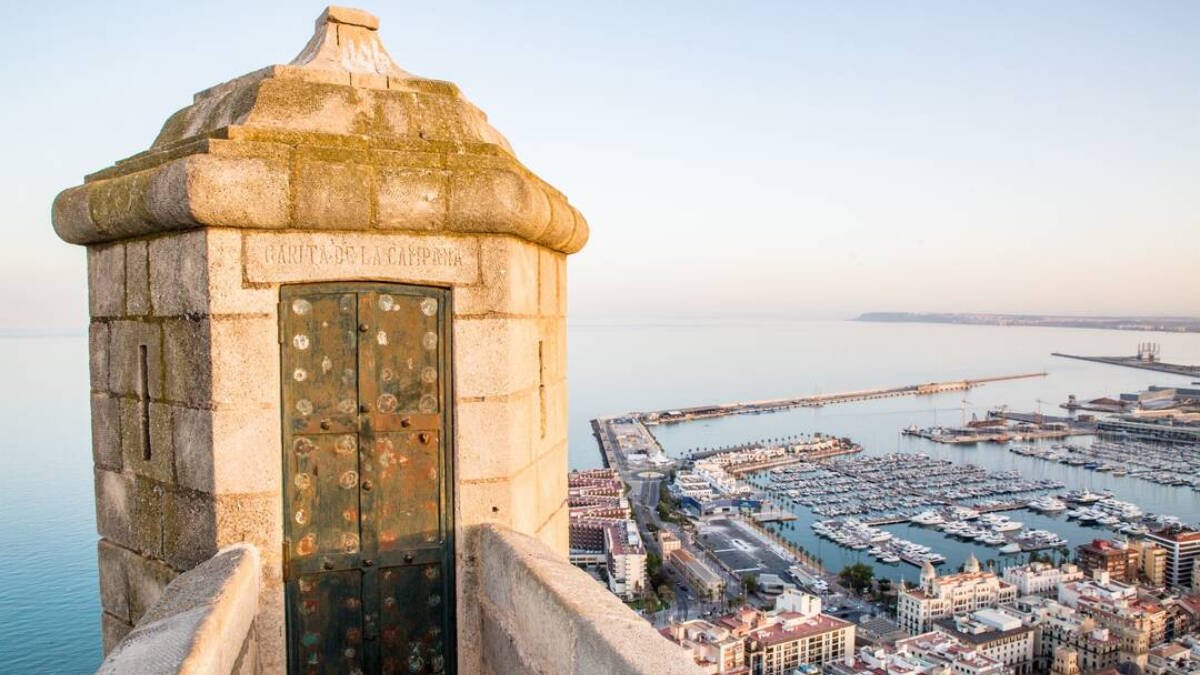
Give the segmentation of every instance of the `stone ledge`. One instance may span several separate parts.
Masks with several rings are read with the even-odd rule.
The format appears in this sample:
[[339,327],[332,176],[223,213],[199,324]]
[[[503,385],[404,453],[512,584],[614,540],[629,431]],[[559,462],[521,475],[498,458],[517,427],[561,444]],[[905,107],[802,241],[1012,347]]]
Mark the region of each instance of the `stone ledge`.
[[483,671],[493,673],[643,673],[657,675],[689,675],[703,672],[686,652],[671,643],[582,570],[575,568],[536,539],[493,525],[478,526],[479,602],[482,611]]
[[[201,227],[223,227],[256,230],[317,229],[509,234],[564,253],[575,253],[587,242],[588,226],[582,215],[563,196],[503,152],[494,156],[462,154],[462,148],[441,150],[436,153],[449,168],[433,171],[410,152],[390,149],[384,138],[372,143],[370,151],[327,145],[328,139],[301,134],[281,150],[282,157],[262,157],[261,142],[230,140],[215,148],[212,141],[186,147],[189,153],[178,157],[174,151],[156,151],[135,163],[59,193],[51,212],[57,234],[68,243],[93,244]],[[357,204],[358,214],[343,207]]]
[[232,546],[171,582],[160,598],[107,657],[97,672],[103,674],[151,675],[173,673],[200,673],[213,674],[234,672],[251,631],[257,609],[260,580],[259,554],[254,547],[245,544]]

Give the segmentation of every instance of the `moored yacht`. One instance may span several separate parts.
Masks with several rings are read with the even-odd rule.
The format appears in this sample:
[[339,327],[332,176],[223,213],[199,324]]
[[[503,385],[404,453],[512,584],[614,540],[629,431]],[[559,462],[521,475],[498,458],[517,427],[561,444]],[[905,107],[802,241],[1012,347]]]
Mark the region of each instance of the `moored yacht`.
[[1029,502],[1029,508],[1044,513],[1063,511],[1067,509],[1067,505],[1062,501],[1051,496],[1043,496]]
[[915,524],[929,526],[935,526],[940,525],[946,522],[942,516],[938,512],[931,510],[927,510],[913,516],[908,520]]
[[1104,495],[1093,492],[1087,489],[1075,490],[1065,493],[1064,498],[1068,501],[1083,504],[1091,504],[1099,501],[1104,498]]

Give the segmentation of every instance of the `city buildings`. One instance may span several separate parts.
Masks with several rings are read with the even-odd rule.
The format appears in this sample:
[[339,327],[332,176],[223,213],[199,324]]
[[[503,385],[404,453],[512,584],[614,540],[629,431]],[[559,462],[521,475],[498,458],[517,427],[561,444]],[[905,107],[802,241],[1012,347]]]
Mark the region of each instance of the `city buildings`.
[[646,552],[636,524],[631,518],[630,506],[624,495],[624,485],[616,471],[609,469],[594,469],[573,472],[568,475],[569,541],[569,559],[576,564],[605,564],[608,574],[608,587],[614,593],[627,601],[644,591],[647,583],[646,570]]
[[803,664],[820,665],[844,661],[853,654],[855,627],[853,623],[823,614],[807,615],[798,612],[784,611],[777,614],[772,622],[767,625],[751,630],[747,638],[749,664],[753,675],[787,675]]
[[1200,672],[1200,646],[1195,645],[1193,640],[1185,642],[1174,642],[1163,644],[1151,650],[1148,656],[1147,663],[1143,670],[1146,675],[1194,675]]
[[1167,551],[1153,542],[1144,540],[1138,543],[1140,547],[1141,571],[1142,577],[1147,585],[1159,589],[1165,585],[1166,575]]
[[859,649],[850,663],[827,666],[824,672],[834,675],[998,675],[1009,673],[1008,668],[1001,662],[988,656],[978,649],[965,645],[950,635],[942,632],[929,632],[897,641],[894,647],[866,646]]
[[1093,579],[1068,583],[1061,585],[1059,599],[1064,604],[1091,618],[1118,640],[1120,660],[1134,662],[1141,666],[1145,665],[1147,655],[1151,647],[1161,643],[1165,638],[1167,612],[1161,603],[1139,597],[1136,587],[1111,580],[1107,573],[1096,569]]
[[1001,663],[1017,675],[1028,675],[1034,673],[1036,632],[1034,627],[1025,625],[1020,618],[1002,610],[990,608],[935,621],[934,626],[935,630],[951,636],[963,645],[979,651],[989,658]]
[[789,675],[800,672],[818,672],[822,665],[852,662],[855,637],[855,624],[822,613],[821,601],[816,597],[789,590],[777,599],[775,609],[767,612],[747,607],[713,621],[691,621],[671,625],[661,631],[664,636],[691,650],[696,662],[709,672],[724,675]]
[[978,561],[971,555],[961,573],[938,576],[932,565],[926,562],[922,569],[919,588],[913,589],[902,588],[898,591],[897,606],[897,616],[900,626],[914,636],[932,630],[934,621],[1013,601],[1018,596],[1016,587],[989,572],[980,572]]
[[1140,547],[1128,543],[1095,538],[1092,542],[1079,545],[1076,549],[1079,565],[1086,571],[1101,570],[1109,574],[1112,579],[1123,582],[1136,582],[1140,571]]
[[1118,662],[1119,640],[1106,629],[1098,625],[1096,621],[1053,599],[1030,596],[1021,598],[1003,608],[1009,613],[1022,619],[1023,623],[1034,626],[1037,632],[1035,638],[1035,672],[1043,672],[1048,668],[1067,675],[1113,667]]
[[892,647],[899,640],[909,637],[908,633],[900,628],[898,624],[889,618],[878,615],[864,615],[859,618],[856,633],[856,644],[860,645],[887,647]]
[[1050,671],[1051,675],[1080,675],[1079,658],[1079,654],[1074,650],[1064,647],[1054,649],[1052,666]]
[[697,596],[710,601],[718,600],[723,596],[725,588],[724,578],[701,560],[696,558],[687,549],[677,548],[672,551],[665,561],[683,575]]
[[1057,597],[1059,583],[1084,579],[1084,572],[1072,564],[1065,564],[1061,566],[1056,566],[1043,562],[1036,562],[1025,565],[1005,568],[1002,573],[1003,580],[1016,588],[1018,596],[1024,596],[1035,595],[1047,597]]
[[656,538],[660,551],[663,560],[666,561],[673,552],[682,548],[682,543],[680,539],[671,532],[665,529],[660,529],[656,534]]
[[664,636],[691,651],[695,662],[707,672],[722,675],[750,675],[750,670],[746,663],[745,646],[744,638],[736,635],[728,628],[718,626],[703,620],[692,620],[681,623],[673,623],[660,631]]
[[1200,554],[1200,532],[1192,528],[1176,526],[1150,532],[1145,538],[1166,551],[1164,578],[1165,585],[1175,587],[1191,587],[1194,564],[1196,559]]
[[615,523],[610,523],[603,528],[608,569],[608,584],[611,591],[623,599],[632,599],[646,589],[647,580],[646,567],[646,553],[636,523],[631,520]]

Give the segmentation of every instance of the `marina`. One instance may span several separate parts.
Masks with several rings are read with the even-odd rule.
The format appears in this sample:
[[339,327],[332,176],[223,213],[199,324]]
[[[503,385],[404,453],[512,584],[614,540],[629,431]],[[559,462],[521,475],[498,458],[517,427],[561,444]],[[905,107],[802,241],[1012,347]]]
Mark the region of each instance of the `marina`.
[[[775,485],[768,470],[741,478],[768,499],[798,516],[796,521],[765,525],[816,558],[830,571],[858,561],[873,566],[878,576],[896,579],[909,578],[918,558],[896,562],[882,554],[897,556],[904,551],[877,543],[861,548],[846,547],[812,529],[815,522],[855,520],[942,556],[947,567],[956,568],[972,553],[981,561],[1001,565],[1020,564],[1034,551],[1052,556],[1098,537],[1130,537],[1176,516],[1189,523],[1200,513],[1200,502],[1192,488],[1148,483],[1134,475],[1100,471],[1007,451],[1011,447],[1031,447],[1049,451],[1061,441],[1039,440],[1010,444],[949,445],[895,433],[914,416],[912,411],[887,400],[846,404],[847,413],[829,416],[812,409],[786,411],[776,416],[653,428],[669,455],[687,457],[684,448],[703,440],[733,439],[712,432],[708,424],[747,426],[752,421],[759,434],[770,434],[785,423],[789,428],[841,434],[860,433],[853,440],[863,446],[862,454],[778,468],[777,476],[794,478],[796,483],[781,493],[767,491]],[[942,512],[956,500],[981,514],[998,513],[1021,525],[1020,529],[960,536],[912,519],[926,511]],[[1120,521],[1111,527],[1095,519],[1066,517],[1082,505],[1066,500],[1077,489],[1135,502],[1145,511],[1166,514],[1148,522]],[[885,471],[877,477],[877,484],[849,482],[850,475],[829,471],[831,463],[878,459],[881,467],[898,462],[901,475],[905,472],[904,461],[913,461],[911,456],[922,456],[932,467],[918,471],[915,463],[906,468],[910,478],[944,494],[925,494],[910,484],[892,483],[889,491]],[[988,482],[967,482],[991,474],[995,483],[1017,476],[1044,489],[1012,494],[967,494],[988,486]],[[941,478],[956,477],[957,485],[936,486],[938,467],[978,467]],[[1085,449],[1100,441],[1086,437],[1071,443]],[[803,494],[812,494],[811,506],[798,501]],[[870,462],[855,470],[867,478]],[[890,455],[910,455],[909,460],[886,459]],[[805,470],[814,471],[806,484],[802,479]],[[977,518],[966,523],[979,530],[980,522]],[[889,420],[903,421],[891,428],[889,444]],[[943,402],[957,396],[942,395]],[[786,490],[797,490],[793,499]]]
[[[995,497],[1011,498],[1063,487],[1062,483],[1051,480],[1025,480],[1016,472],[991,472],[972,464],[960,465],[923,454],[891,453],[882,456],[835,459],[823,462],[810,462],[768,471],[768,492],[776,497],[782,496],[810,508],[820,516],[862,515],[870,523],[898,522],[914,514],[916,509],[927,506],[969,505],[975,500],[985,500],[988,505],[1002,504]],[[1008,499],[1008,508],[1021,508],[1027,501]]]
[[[818,436],[851,439],[856,453],[828,458],[794,456],[775,466],[738,461],[693,479],[698,493],[708,492],[713,506],[704,513],[743,513],[833,570],[859,561],[875,567],[877,575],[897,579],[911,566],[883,559],[883,553],[901,554],[875,542],[864,548],[848,548],[812,529],[814,523],[852,519],[945,557],[945,566],[958,567],[972,553],[982,562],[1016,564],[1033,552],[1053,555],[1098,537],[1132,536],[1155,523],[1122,520],[1110,527],[1099,518],[1066,517],[1082,505],[1066,501],[1066,494],[1081,489],[1134,502],[1147,513],[1172,514],[1189,523],[1200,517],[1200,498],[1192,488],[1168,482],[1166,468],[1161,469],[1161,483],[1148,483],[1138,467],[1098,471],[1078,462],[1067,464],[1009,451],[1009,447],[1056,451],[1055,445],[1104,450],[1094,417],[1045,415],[1041,407],[1065,400],[1075,391],[1139,391],[1147,386],[1139,374],[1078,362],[1092,377],[1014,379],[1005,384],[973,390],[968,402],[959,388],[915,396],[905,393],[873,396],[883,390],[854,388],[874,378],[865,372],[838,394],[819,395],[838,404],[800,405],[772,410],[748,410],[772,414],[741,414],[722,405],[662,412],[692,417],[681,419],[649,413],[627,413],[613,430],[639,448],[648,470],[668,471],[672,460],[677,472],[735,450],[749,451],[737,457],[750,460],[759,449],[802,443]],[[857,480],[856,473],[868,474],[869,462],[847,473],[827,472],[834,463],[884,458],[892,454],[920,456],[948,467],[976,467],[941,477],[944,485],[935,485],[940,468],[897,467],[927,484],[889,483],[884,470],[874,483]],[[967,538],[911,520],[916,515],[960,505],[980,513],[1006,516],[1021,529],[979,532]],[[1003,424],[1012,442],[945,443],[901,432],[907,427],[973,429],[976,433],[995,432]],[[810,506],[778,490],[770,478],[772,470],[795,479],[795,498],[811,492]],[[1068,426],[1082,435],[1067,439],[1059,432]],[[1032,490],[1019,491],[1018,480],[1028,481]],[[966,523],[978,530],[984,521],[974,519]],[[617,444],[603,443],[609,456]],[[599,434],[606,441],[616,440],[606,432]],[[792,387],[781,380],[775,390]],[[804,471],[814,471],[805,483]]]
[[1200,493],[1200,447],[1174,446],[1137,442],[1121,442],[1096,440],[1089,446],[1070,444],[1054,444],[1050,446],[1022,445],[1010,445],[1009,452],[1046,461],[1081,467],[1095,472],[1110,472],[1116,476],[1127,476],[1163,485],[1190,488]]

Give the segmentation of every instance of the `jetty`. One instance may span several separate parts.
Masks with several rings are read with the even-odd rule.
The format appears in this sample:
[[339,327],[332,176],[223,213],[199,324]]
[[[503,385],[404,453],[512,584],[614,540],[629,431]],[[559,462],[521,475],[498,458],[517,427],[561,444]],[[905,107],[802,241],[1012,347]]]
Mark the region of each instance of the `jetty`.
[[844,392],[727,403],[637,413],[645,424],[674,423],[733,415],[766,413],[801,407],[820,407],[826,405],[905,396],[933,395],[947,392],[964,391],[989,383],[1046,376],[1045,371],[1039,372],[915,384],[902,386],[867,389]]
[[1139,356],[1095,356],[1077,355],[1053,352],[1051,356],[1141,369],[1192,377],[1200,376],[1200,366],[1192,365],[1167,363]]

